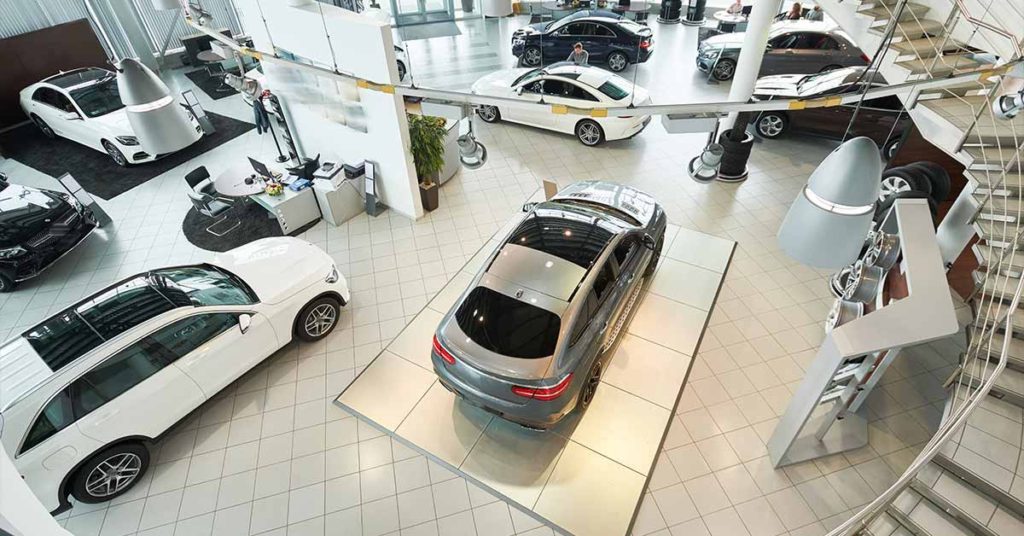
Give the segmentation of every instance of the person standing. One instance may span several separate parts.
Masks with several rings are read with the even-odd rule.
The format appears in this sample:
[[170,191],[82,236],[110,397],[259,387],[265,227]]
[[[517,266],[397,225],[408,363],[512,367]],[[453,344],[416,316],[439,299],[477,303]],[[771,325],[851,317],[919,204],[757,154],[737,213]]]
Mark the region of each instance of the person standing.
[[806,15],[806,20],[815,21],[823,21],[823,13],[819,5],[815,5]]
[[588,65],[589,54],[583,47],[582,43],[578,42],[573,45],[573,49],[566,61],[572,61],[575,65],[581,65],[585,66]]
[[798,2],[794,2],[790,10],[786,16],[786,20],[798,20],[802,18],[802,5]]

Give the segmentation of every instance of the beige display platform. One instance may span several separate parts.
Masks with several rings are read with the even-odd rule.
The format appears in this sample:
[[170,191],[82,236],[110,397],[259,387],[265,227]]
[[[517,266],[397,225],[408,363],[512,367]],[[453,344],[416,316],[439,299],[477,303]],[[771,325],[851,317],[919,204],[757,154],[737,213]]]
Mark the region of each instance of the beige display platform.
[[422,453],[502,497],[564,533],[591,536],[624,536],[630,531],[645,488],[701,340],[735,246],[735,242],[670,225],[665,238],[662,259],[614,353],[593,400],[582,416],[575,412],[548,433],[527,430],[462,401],[438,383],[430,361],[432,336],[444,314],[451,308],[497,243],[521,218],[515,218],[494,236],[414,319],[336,399],[336,403]]

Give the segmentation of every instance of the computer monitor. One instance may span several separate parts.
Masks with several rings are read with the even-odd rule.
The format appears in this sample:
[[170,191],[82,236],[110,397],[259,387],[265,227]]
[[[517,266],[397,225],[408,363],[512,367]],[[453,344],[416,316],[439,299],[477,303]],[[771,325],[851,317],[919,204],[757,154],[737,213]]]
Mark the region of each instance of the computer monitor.
[[743,6],[741,13],[742,15],[747,16],[749,17],[752,11],[752,6]]
[[248,159],[252,167],[258,175],[267,179],[273,178],[273,176],[267,167],[263,163],[256,160],[248,156]]
[[312,181],[313,179],[313,175],[320,166],[320,155],[318,154],[315,158],[311,159],[305,158],[302,163],[298,166],[287,168],[288,172],[296,176]]

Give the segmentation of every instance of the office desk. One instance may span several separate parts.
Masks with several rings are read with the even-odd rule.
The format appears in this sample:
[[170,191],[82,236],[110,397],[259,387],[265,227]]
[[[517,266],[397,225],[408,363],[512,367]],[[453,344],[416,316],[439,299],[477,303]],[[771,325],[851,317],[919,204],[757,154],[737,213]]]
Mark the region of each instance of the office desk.
[[249,197],[269,212],[277,219],[283,233],[288,236],[300,228],[321,218],[321,214],[312,188],[307,188],[299,192],[294,192],[286,186],[281,195],[271,196],[265,193],[258,193]]

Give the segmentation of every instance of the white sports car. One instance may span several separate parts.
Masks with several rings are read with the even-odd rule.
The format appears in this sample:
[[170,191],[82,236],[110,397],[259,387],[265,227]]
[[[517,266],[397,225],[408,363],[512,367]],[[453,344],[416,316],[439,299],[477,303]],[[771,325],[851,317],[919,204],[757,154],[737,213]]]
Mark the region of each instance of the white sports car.
[[[596,67],[575,65],[570,63],[556,63],[543,68],[519,68],[500,71],[485,76],[473,84],[472,93],[480,95],[513,98],[528,102],[584,108],[604,108],[647,104],[651,103],[648,91],[615,74]],[[583,117],[572,114],[556,114],[543,107],[501,107],[484,105],[477,108],[477,114],[483,121],[491,123],[503,119],[509,121],[575,135],[583,145],[594,146],[606,141],[630,138],[643,130],[650,121],[650,115],[640,115],[625,117]]]
[[[20,104],[27,115],[48,138],[60,136],[108,154],[116,164],[121,166],[152,161],[166,155],[151,155],[143,150],[129,122],[126,110],[119,93],[115,73],[100,68],[88,67],[61,73],[50,77],[29,86],[20,92]],[[181,113],[186,114],[195,129],[193,143],[202,137],[202,130],[196,118],[183,107]]]

